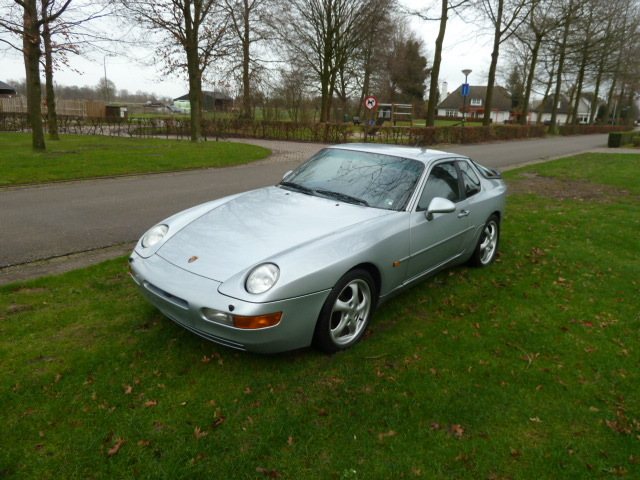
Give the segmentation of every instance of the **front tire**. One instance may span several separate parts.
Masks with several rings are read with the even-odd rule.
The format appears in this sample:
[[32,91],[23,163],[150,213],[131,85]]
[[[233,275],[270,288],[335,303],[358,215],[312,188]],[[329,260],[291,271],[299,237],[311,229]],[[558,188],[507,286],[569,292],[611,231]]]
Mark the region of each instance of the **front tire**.
[[333,288],[321,310],[316,326],[314,337],[315,346],[326,353],[333,353],[344,350],[350,347],[361,339],[368,326],[377,302],[377,289],[372,276],[365,270],[351,270],[341,278]]
[[485,267],[493,263],[497,255],[499,245],[500,233],[500,223],[499,218],[495,215],[491,215],[483,228],[479,240],[469,263],[473,266],[480,268]]

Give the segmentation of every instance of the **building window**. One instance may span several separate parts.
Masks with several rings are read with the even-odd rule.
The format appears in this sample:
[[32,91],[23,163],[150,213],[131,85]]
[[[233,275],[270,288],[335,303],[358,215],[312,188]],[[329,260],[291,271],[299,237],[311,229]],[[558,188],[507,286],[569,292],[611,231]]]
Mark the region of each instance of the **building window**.
[[588,123],[588,114],[579,114],[578,116],[579,122],[584,124]]
[[458,110],[451,109],[447,109],[445,113],[446,116],[449,117],[456,117],[458,113]]
[[472,106],[482,106],[482,99],[480,99],[474,98],[476,99],[471,99],[470,104]]

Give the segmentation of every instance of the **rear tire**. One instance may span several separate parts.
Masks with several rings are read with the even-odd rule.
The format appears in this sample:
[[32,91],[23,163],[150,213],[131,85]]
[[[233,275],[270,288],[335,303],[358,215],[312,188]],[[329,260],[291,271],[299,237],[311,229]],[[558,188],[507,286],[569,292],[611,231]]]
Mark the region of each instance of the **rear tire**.
[[314,346],[326,353],[333,353],[347,349],[359,341],[366,331],[377,302],[377,289],[372,276],[365,270],[357,269],[349,272],[342,277],[334,287],[325,302],[318,318],[314,335]]
[[470,265],[480,268],[488,266],[494,262],[498,251],[500,235],[500,222],[498,216],[494,215],[491,215],[483,227],[480,237],[473,254],[469,261]]

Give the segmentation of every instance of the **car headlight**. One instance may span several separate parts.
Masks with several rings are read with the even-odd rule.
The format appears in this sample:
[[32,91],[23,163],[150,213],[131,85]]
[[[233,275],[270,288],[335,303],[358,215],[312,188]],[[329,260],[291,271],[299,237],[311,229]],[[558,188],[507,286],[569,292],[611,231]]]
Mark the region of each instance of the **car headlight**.
[[245,288],[249,293],[256,294],[264,293],[275,285],[279,277],[280,272],[279,267],[274,264],[266,263],[254,268],[249,275],[246,281]]
[[166,225],[162,224],[161,225],[157,225],[150,229],[143,237],[141,243],[142,247],[147,248],[154,246],[162,240],[170,228]]

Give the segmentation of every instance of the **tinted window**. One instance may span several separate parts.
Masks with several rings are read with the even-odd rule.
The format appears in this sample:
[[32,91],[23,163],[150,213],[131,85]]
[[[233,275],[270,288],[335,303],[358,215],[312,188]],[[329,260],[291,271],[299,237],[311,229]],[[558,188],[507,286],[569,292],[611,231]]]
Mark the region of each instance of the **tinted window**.
[[450,163],[442,163],[434,166],[430,173],[424,189],[419,201],[418,206],[418,210],[426,210],[434,197],[441,197],[457,203],[461,198],[458,176],[458,172],[453,162]]
[[460,161],[458,164],[460,168],[466,196],[469,197],[476,194],[480,191],[480,180],[473,168],[468,162],[464,161]]

